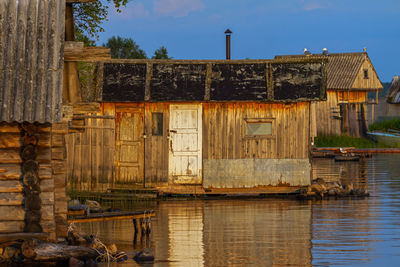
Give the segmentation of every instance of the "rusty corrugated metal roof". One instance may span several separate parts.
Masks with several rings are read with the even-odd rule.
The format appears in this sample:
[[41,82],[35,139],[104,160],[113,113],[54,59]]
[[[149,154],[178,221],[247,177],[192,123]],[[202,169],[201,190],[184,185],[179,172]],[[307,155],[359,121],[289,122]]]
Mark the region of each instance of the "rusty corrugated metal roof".
[[392,80],[391,85],[387,94],[387,102],[390,103],[395,104],[399,104],[400,102],[400,80],[399,76],[394,76]]
[[346,90],[351,89],[362,65],[368,57],[368,53],[364,52],[359,53],[335,53],[327,55],[315,54],[317,55],[291,55],[277,56],[274,58],[279,59],[302,58],[306,57],[317,58],[328,58],[327,71],[327,89],[336,90]]
[[48,122],[53,123],[61,120],[62,112],[62,86],[63,64],[65,5],[65,0],[0,0],[0,121],[13,122]]

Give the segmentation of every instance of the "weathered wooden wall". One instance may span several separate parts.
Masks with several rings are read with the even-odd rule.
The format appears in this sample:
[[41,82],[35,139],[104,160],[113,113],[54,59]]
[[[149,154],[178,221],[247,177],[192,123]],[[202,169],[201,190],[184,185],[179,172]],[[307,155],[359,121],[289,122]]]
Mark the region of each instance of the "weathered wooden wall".
[[[70,189],[81,190],[95,190],[102,191],[112,187],[141,186],[160,186],[168,184],[169,128],[169,103],[156,103],[103,103],[100,113],[88,115],[99,117],[95,119],[85,119],[85,125],[86,132],[70,134],[67,138],[68,170],[68,176]],[[310,103],[272,104],[245,102],[238,103],[217,102],[213,103],[203,103],[203,141],[202,145],[203,153],[203,160],[214,159],[286,159],[303,160],[302,164],[308,164],[310,135]],[[121,150],[119,143],[121,141],[121,116],[125,114],[134,113],[142,119],[140,123],[144,128],[131,126],[132,138],[124,138],[127,140],[142,142],[139,152],[134,148],[135,144],[126,143],[133,148]],[[271,119],[273,123],[273,135],[262,137],[246,137],[246,119]],[[162,135],[152,135],[152,129],[154,125],[152,113],[163,113]],[[144,156],[142,163],[144,180],[142,174],[137,175],[137,160]],[[117,170],[123,166],[124,172]],[[110,115],[108,119],[103,118]]]
[[[39,163],[39,167],[40,201],[34,205],[39,205],[41,214],[40,221],[41,227],[45,233],[49,233],[51,239],[65,236],[67,228],[66,221],[66,217],[67,201],[65,193],[66,174],[65,167],[65,147],[64,136],[67,124],[59,124],[49,125],[42,124],[37,126],[37,132],[39,135],[39,141],[37,145],[37,156],[35,161]],[[23,174],[21,165],[23,161],[21,157],[21,146],[22,144],[21,129],[17,123],[3,123],[0,124],[0,233],[17,233],[24,232],[26,223],[29,218],[26,214],[27,199],[24,202],[23,181],[22,183]]]
[[[310,138],[309,127],[309,103],[277,104],[251,103],[203,103],[203,159],[243,159],[247,158],[292,159],[308,159],[309,155],[309,142]],[[269,118],[274,119],[273,133],[272,137],[245,137],[246,126],[245,119],[250,118],[256,119]]]
[[[327,95],[327,101],[315,102],[316,108],[316,115],[317,135],[338,135],[345,134],[357,137],[362,135],[361,127],[364,122],[361,121],[362,115],[362,109],[364,112],[364,119],[366,120],[369,105],[366,104],[368,92],[366,91],[342,91],[328,90]],[[348,109],[340,114],[340,105],[344,106],[341,110]],[[362,104],[364,108],[360,108]]]
[[72,127],[77,130],[82,132],[71,133],[66,136],[67,160],[68,190],[80,190],[84,191],[91,190],[106,190],[113,181],[114,174],[115,134],[115,110],[113,105],[110,109],[107,104],[105,104],[99,113],[82,113],[80,123]]
[[[380,90],[383,88],[378,76],[377,75],[369,58],[367,58],[363,63],[361,67],[358,72],[357,76],[351,88],[354,90]],[[368,79],[364,79],[364,70],[368,70]]]

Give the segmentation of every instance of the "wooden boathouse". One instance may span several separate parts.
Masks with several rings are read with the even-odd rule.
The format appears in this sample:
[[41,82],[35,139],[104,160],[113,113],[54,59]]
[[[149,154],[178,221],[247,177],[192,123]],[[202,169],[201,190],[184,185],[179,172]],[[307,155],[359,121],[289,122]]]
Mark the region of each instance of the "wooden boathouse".
[[[331,53],[324,54],[275,56],[275,58],[283,60],[297,58],[328,58],[327,71],[327,101],[315,103],[317,131],[317,135],[349,135],[358,137],[365,135],[367,128],[367,110],[371,109],[372,118],[374,113],[374,107],[378,102],[378,93],[383,87],[369,57],[367,52],[359,53]],[[376,94],[373,100],[368,99],[368,94],[373,91]]]
[[95,102],[87,103],[87,111],[74,115],[73,127],[86,131],[69,135],[67,139],[68,171],[68,185],[70,190],[85,191],[104,191],[111,188],[157,188],[163,192],[200,193],[216,193],[228,190],[265,193],[290,192],[298,187],[310,184],[310,142],[313,132],[311,102],[326,100],[326,82],[325,69],[326,59],[303,58],[290,60],[111,60],[97,64],[97,81],[92,89]]
[[67,208],[66,187],[65,138],[68,128],[64,115],[62,102],[65,1],[21,0],[2,0],[0,4],[0,166],[0,242],[31,237],[55,240],[59,237],[65,237],[67,230],[66,212]]

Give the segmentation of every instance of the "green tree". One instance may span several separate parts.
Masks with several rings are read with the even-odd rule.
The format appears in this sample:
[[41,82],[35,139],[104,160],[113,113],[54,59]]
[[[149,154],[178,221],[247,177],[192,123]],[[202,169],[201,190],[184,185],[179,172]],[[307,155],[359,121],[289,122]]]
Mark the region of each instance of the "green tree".
[[116,37],[114,36],[110,38],[109,38],[106,44],[102,44],[111,50],[111,57],[113,58],[134,59],[146,59],[147,57],[145,52],[141,49],[139,47],[132,38],[122,38],[119,36]]
[[121,8],[126,6],[126,5],[130,0],[99,0],[97,1],[84,3],[74,4],[74,16],[75,28],[76,40],[85,42],[85,45],[93,45],[94,40],[99,40],[99,32],[104,32],[104,30],[101,26],[102,23],[107,20],[109,8],[114,7],[116,8],[117,12],[121,12]]
[[168,52],[166,48],[167,47],[162,46],[161,47],[154,51],[154,56],[153,54],[152,59],[171,59],[173,58],[168,56]]

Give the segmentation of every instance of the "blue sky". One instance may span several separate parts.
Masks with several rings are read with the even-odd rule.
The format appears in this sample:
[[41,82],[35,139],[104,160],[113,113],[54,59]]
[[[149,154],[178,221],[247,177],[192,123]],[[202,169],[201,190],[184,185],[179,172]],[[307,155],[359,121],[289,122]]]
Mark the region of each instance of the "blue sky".
[[361,52],[365,46],[382,82],[391,81],[392,77],[400,74],[400,0],[131,0],[121,14],[111,9],[108,21],[102,25],[106,31],[100,34],[100,45],[113,35],[133,38],[150,57],[160,45],[166,46],[170,55],[176,59],[225,59],[225,40],[224,31],[228,28],[232,30],[232,59],[252,58],[250,59],[272,58],[276,55],[302,53],[304,47],[315,53],[320,53],[325,46],[330,53],[345,52]]

